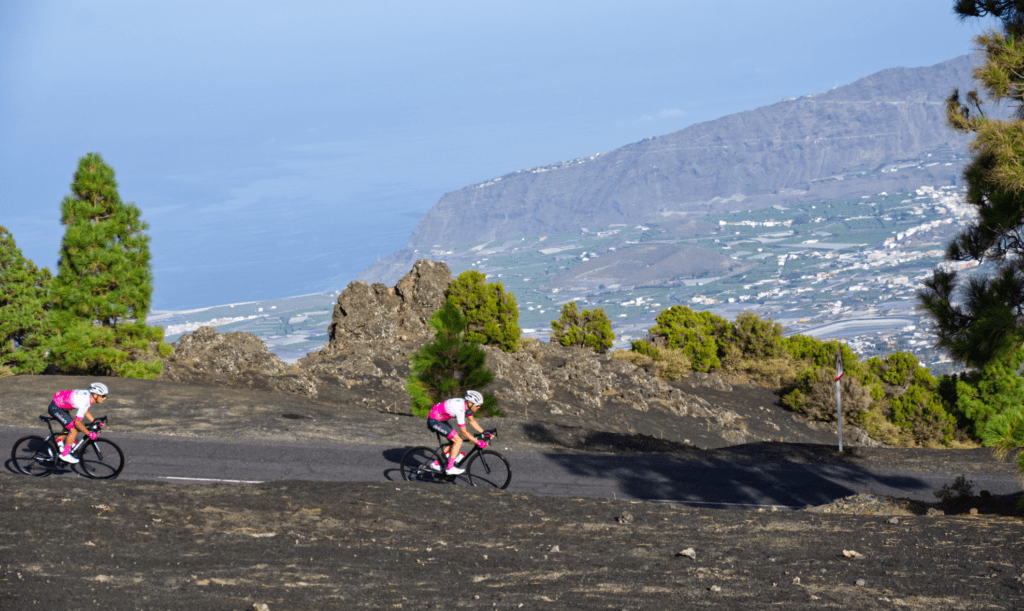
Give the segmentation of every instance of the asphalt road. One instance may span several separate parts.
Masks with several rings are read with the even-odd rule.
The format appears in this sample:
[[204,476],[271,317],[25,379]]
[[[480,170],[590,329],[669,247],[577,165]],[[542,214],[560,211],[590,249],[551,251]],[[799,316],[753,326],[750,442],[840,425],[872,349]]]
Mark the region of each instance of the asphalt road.
[[[807,505],[819,505],[857,493],[869,493],[935,502],[933,491],[960,475],[872,469],[857,465],[709,460],[678,460],[659,455],[633,456],[525,453],[506,450],[499,441],[491,446],[503,453],[512,465],[513,475],[509,491],[552,496],[654,501],[712,508],[759,508],[797,509]],[[235,482],[240,484],[277,480],[340,481],[400,481],[399,463],[408,446],[311,442],[304,444],[272,442],[240,442],[112,432],[107,437],[122,447],[128,462],[120,478],[171,481],[182,483]],[[1020,491],[1019,484],[1013,475],[965,474],[977,487],[997,495]],[[20,436],[41,433],[39,428],[0,426],[0,448],[4,448],[4,470],[13,471],[8,450]],[[50,477],[79,477],[73,470]]]

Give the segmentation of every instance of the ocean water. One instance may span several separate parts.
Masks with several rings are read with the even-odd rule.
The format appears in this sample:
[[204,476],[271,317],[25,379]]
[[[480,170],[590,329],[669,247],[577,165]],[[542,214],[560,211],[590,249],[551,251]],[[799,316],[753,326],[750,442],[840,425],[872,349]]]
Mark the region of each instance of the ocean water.
[[[153,309],[180,310],[235,302],[277,298],[343,289],[373,262],[405,247],[419,219],[443,194],[514,171],[608,150],[636,141],[651,128],[615,125],[605,129],[589,129],[601,118],[591,118],[569,129],[556,130],[554,126],[506,124],[453,126],[446,130],[391,131],[376,138],[365,134],[352,141],[277,144],[265,156],[217,163],[215,153],[205,152],[211,166],[208,175],[192,165],[174,173],[153,174],[149,168],[114,165],[120,179],[122,197],[127,200],[132,192],[151,228],[154,277]],[[665,132],[682,125],[683,119],[662,123]],[[565,118],[553,115],[546,120],[565,125]]]
[[420,216],[424,200],[407,193],[381,193],[349,206],[268,204],[252,207],[243,213],[228,211],[205,214],[203,220],[183,228],[179,222],[158,218],[150,220],[154,271],[154,309],[184,309],[344,289],[358,274],[375,260],[403,247]]

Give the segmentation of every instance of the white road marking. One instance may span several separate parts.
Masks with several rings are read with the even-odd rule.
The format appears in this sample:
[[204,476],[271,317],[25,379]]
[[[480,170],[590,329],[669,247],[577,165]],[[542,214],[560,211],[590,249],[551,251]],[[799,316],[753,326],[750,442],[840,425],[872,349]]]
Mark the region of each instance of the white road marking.
[[257,484],[264,483],[263,481],[247,480],[220,479],[202,478],[178,477],[168,476],[159,476],[160,479],[180,480],[189,481],[211,482],[230,483],[234,483]]
[[802,507],[789,506],[783,505],[740,503],[717,502],[693,500],[682,500],[656,499],[648,502],[675,504],[727,506],[750,508],[773,508],[777,510],[785,510],[792,511],[801,510]]

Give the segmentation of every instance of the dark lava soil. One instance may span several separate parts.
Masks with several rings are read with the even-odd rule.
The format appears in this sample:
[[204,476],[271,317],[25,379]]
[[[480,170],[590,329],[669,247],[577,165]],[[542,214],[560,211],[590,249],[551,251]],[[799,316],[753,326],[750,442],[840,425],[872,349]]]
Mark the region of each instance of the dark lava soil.
[[732,609],[1019,609],[1024,606],[1022,537],[1024,525],[1012,518],[850,516],[802,512],[764,512],[697,510],[673,505],[543,497],[449,486],[396,483],[283,483],[193,486],[129,481],[99,482],[53,478],[40,480],[0,474],[0,546],[0,597],[4,609],[262,609],[391,609],[452,608],[507,609],[683,609],[701,607]]
[[[547,497],[446,486],[388,482],[368,483],[277,482],[254,485],[189,485],[123,480],[104,482],[67,478],[36,479],[0,472],[0,609],[357,609],[477,608],[482,609],[684,609],[690,608],[1023,609],[1024,601],[1024,523],[1012,510],[1017,498],[972,499],[981,514],[923,515],[931,507],[888,499],[851,499],[816,511],[768,512],[698,509],[665,504]],[[339,424],[358,429],[357,440],[408,438],[411,445],[425,436],[422,420],[374,409],[343,409],[293,397],[265,393],[128,380],[110,380],[114,395],[104,406],[116,429],[175,435],[297,439],[326,436]],[[663,452],[680,456],[789,461],[837,461],[836,448],[807,439],[710,449],[592,422],[556,421],[516,414],[498,425],[517,450],[608,453]],[[964,451],[855,448],[841,459],[947,473],[1013,472],[1012,464],[996,462],[984,449]],[[0,424],[35,426],[52,391],[81,386],[82,380],[53,378],[0,379]],[[871,504],[884,505],[887,515],[872,515]],[[698,434],[681,427],[672,437]]]

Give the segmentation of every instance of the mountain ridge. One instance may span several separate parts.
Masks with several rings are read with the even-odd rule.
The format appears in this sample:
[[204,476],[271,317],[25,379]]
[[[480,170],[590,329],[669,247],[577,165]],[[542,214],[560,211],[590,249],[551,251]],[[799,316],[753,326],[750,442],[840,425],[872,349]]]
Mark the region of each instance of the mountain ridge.
[[[467,233],[480,240],[565,230],[592,224],[603,225],[661,220],[817,198],[838,197],[873,188],[858,181],[827,180],[847,173],[873,171],[946,148],[955,155],[964,153],[967,137],[949,130],[945,124],[945,99],[953,88],[969,85],[974,56],[966,55],[927,68],[891,68],[827,92],[802,97],[700,123],[664,136],[649,138],[606,153],[517,172],[446,194],[426,213],[410,237],[409,247],[461,242]],[[914,187],[897,173],[893,176],[872,176],[870,182],[890,191]],[[955,181],[959,167],[940,165],[930,173],[937,182]]]

